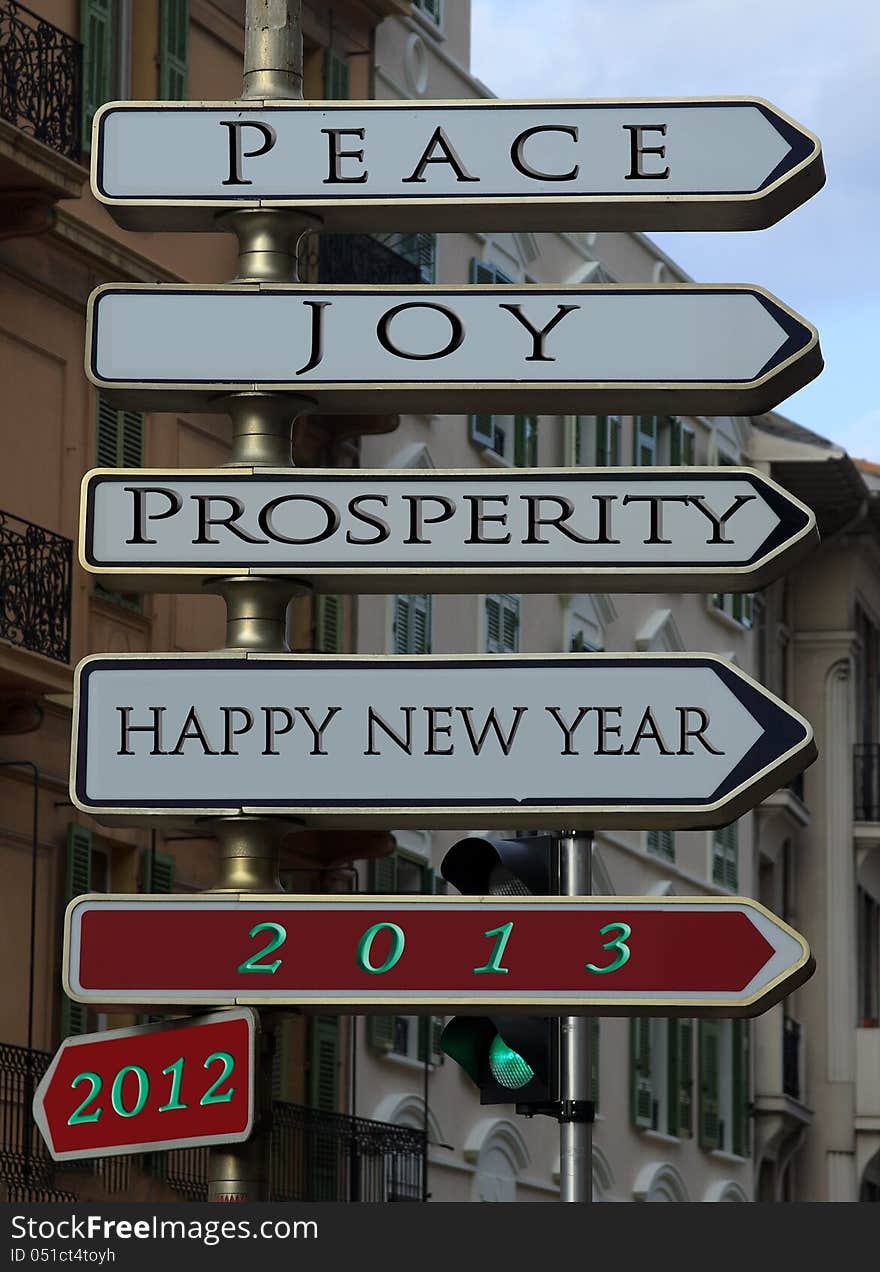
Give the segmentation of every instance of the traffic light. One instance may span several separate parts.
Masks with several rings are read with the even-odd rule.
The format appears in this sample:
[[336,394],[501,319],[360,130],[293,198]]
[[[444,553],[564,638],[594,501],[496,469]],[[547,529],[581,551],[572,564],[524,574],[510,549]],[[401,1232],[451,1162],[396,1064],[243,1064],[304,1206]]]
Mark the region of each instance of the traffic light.
[[442,1032],[440,1048],[461,1066],[479,1089],[481,1104],[516,1104],[518,1111],[528,1115],[547,1110],[554,1097],[556,1057],[556,1020],[547,1017],[459,1016],[449,1021]]
[[533,835],[515,839],[488,839],[477,836],[471,836],[457,842],[447,852],[441,864],[441,874],[464,895],[550,895],[552,891],[551,849],[554,841],[550,835]]
[[[448,1022],[441,1037],[441,1050],[459,1063],[479,1089],[481,1104],[516,1104],[518,1112],[528,1115],[555,1110],[558,1030],[555,1017],[459,1016]],[[457,842],[446,853],[440,868],[442,876],[465,895],[549,895],[552,890],[551,836],[536,835],[513,839],[488,839],[473,835]]]

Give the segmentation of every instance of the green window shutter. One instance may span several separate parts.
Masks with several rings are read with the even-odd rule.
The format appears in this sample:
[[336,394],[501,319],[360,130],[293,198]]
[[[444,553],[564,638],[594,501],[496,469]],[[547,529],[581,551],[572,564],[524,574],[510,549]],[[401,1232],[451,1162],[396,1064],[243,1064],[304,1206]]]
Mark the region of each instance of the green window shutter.
[[308,1093],[310,1107],[326,1112],[336,1112],[338,1108],[339,1067],[339,1021],[337,1017],[311,1017],[309,1031],[309,1072]]
[[315,651],[324,653],[337,654],[342,651],[343,616],[343,596],[321,594],[315,597]]
[[591,1093],[590,1098],[597,1112],[599,1105],[599,1082],[600,1060],[600,1018],[594,1015],[590,1020],[590,1046],[591,1068]]
[[392,1014],[387,1016],[371,1015],[367,1019],[367,1039],[370,1046],[379,1052],[388,1053],[392,1052],[394,1041],[394,1022],[395,1018]]
[[749,1152],[750,1061],[749,1054],[750,1033],[748,1020],[736,1019],[732,1021],[732,1141],[731,1145],[733,1153],[742,1156],[747,1156]]
[[370,892],[380,894],[397,893],[397,860],[396,855],[392,854],[384,857],[371,859],[369,863],[369,871],[368,888]]
[[601,415],[596,417],[595,425],[596,433],[596,451],[595,460],[597,466],[606,466],[610,463],[608,451],[608,416]]
[[141,892],[159,894],[171,893],[173,888],[175,869],[175,858],[169,854],[159,853],[154,854],[148,849],[142,853],[141,864]]
[[710,1150],[719,1148],[721,1137],[719,1089],[720,1069],[721,1021],[709,1019],[699,1021],[699,1143],[702,1148]]
[[649,1018],[633,1017],[631,1021],[630,1029],[631,1049],[631,1112],[634,1125],[640,1128],[651,1128],[653,1124],[653,1086],[651,1076],[651,1022]]
[[138,468],[143,466],[144,456],[144,413],[135,411],[118,410],[99,394],[97,401],[97,425],[96,458],[99,467]]
[[159,95],[162,100],[180,101],[187,99],[188,63],[189,0],[162,0],[160,14]]
[[609,418],[609,432],[608,447],[609,455],[608,464],[611,466],[619,466],[621,461],[621,452],[622,422],[619,416],[614,416]]
[[80,38],[83,48],[82,129],[82,146],[85,151],[91,150],[91,134],[93,118],[99,106],[111,99],[113,80],[113,0],[80,0]]
[[324,95],[326,100],[347,100],[349,96],[349,66],[347,58],[328,48],[324,51],[323,78]]
[[491,595],[486,597],[486,610],[487,628],[486,653],[508,653],[517,652],[519,648],[519,598],[505,595]]
[[272,1059],[272,1099],[287,1102],[293,1102],[291,1096],[290,1079],[293,1067],[293,1040],[294,1018],[287,1014],[278,1013],[276,1017],[274,1044]]
[[734,891],[738,890],[738,826],[735,822],[728,826],[716,829],[713,835],[712,868],[713,882]]
[[443,1019],[438,1017],[431,1017],[419,1016],[418,1021],[418,1059],[424,1064],[426,1057],[426,1048],[428,1048],[427,1055],[428,1063],[436,1066],[443,1063],[444,1055],[440,1047],[440,1039],[443,1028]]
[[514,465],[521,467],[533,467],[537,465],[537,418],[533,416],[517,415],[514,419]]
[[692,1133],[693,1035],[693,1022],[689,1019],[669,1019],[668,1025],[667,1096],[667,1129],[669,1134],[680,1137],[689,1137]]
[[433,233],[422,232],[416,235],[416,259],[420,269],[422,281],[427,284],[432,284],[436,282],[436,262],[437,236]]
[[394,652],[398,654],[416,654],[429,653],[431,649],[431,595],[396,595],[394,600],[393,639]]
[[657,450],[657,416],[636,416],[634,424],[634,464],[641,466],[650,466],[656,464]]
[[649,830],[646,834],[646,845],[649,852],[670,861],[675,861],[675,835],[673,830]]
[[[67,829],[66,866],[64,900],[66,904],[75,898],[91,891],[91,870],[92,838],[91,831],[75,823],[69,823]],[[63,994],[61,1013],[61,1039],[86,1032],[87,1027],[87,1008],[85,1004],[74,1002]]]
[[431,652],[431,595],[415,595],[411,597],[412,603],[411,613],[412,617],[412,653],[422,654]]
[[670,441],[669,452],[670,450],[670,464],[679,466],[682,462],[682,430],[681,421],[673,417],[669,417]]

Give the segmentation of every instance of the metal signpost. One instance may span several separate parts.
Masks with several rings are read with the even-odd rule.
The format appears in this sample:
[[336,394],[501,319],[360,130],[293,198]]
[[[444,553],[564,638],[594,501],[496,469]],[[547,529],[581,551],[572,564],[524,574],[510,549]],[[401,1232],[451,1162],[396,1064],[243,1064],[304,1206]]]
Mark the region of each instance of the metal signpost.
[[769,478],[752,470],[727,467],[630,468],[394,472],[387,470],[97,470],[84,477],[80,521],[80,562],[108,588],[202,592],[205,581],[231,573],[289,575],[308,582],[315,592],[387,593],[485,591],[645,591],[656,586],[706,592],[752,590],[772,581],[799,561],[818,541],[814,513]]
[[[254,1125],[254,1074],[257,1019],[255,1011],[246,1008],[192,1018],[66,1038],[42,1079],[34,1097],[34,1116],[54,1160],[60,1161],[246,1141]],[[161,930],[152,935],[154,952],[165,944]]]
[[[296,242],[304,230],[747,229],[771,224],[814,194],[825,180],[818,141],[768,103],[748,98],[545,103],[302,103],[301,0],[246,0],[243,99],[227,103],[108,103],[96,116],[91,175],[96,196],[126,228],[228,230],[239,238],[239,273],[232,285],[101,286],[90,300],[85,364],[90,380],[121,407],[229,412],[234,423],[230,464],[224,472],[93,472],[84,483],[82,562],[93,573],[146,588],[217,591],[227,603],[227,650],[215,655],[94,656],[77,669],[71,799],[99,820],[203,819],[220,846],[217,890],[199,897],[81,897],[68,909],[64,988],[81,1002],[177,1008],[205,1003],[327,1004],[334,1010],[479,1011],[488,1004],[560,1015],[559,1098],[561,1200],[590,1200],[589,1013],[753,1015],[790,991],[813,970],[806,942],[756,903],[738,898],[590,898],[592,828],[724,825],[801,771],[816,755],[809,724],[727,661],[707,654],[425,658],[293,657],[286,642],[286,607],[297,592],[476,591],[512,584],[520,591],[754,588],[778,576],[817,540],[813,515],[767,478],[744,469],[508,473],[316,473],[292,470],[292,423],[301,412],[477,411],[759,413],[807,383],[823,366],[814,328],[757,286],[318,287],[298,284]],[[212,1029],[256,1024],[237,1014],[66,1041],[37,1094],[37,1121],[58,1159],[211,1140],[210,1199],[268,1200],[268,1129],[250,1130],[253,1110],[267,1107],[272,1014],[261,1021],[265,1052],[254,1081],[229,1087],[242,1053],[207,1040]],[[279,897],[278,848],[284,833],[300,826],[557,827],[556,899]]]
[[757,414],[771,409],[819,374],[823,364],[815,329],[763,289],[745,285],[541,287],[323,287],[262,285],[106,285],[93,292],[88,305],[86,372],[92,383],[119,406],[150,405],[153,409],[217,411],[219,399],[233,392],[292,392],[313,399],[312,410],[344,413],[445,411],[635,412],[664,410],[712,414]]
[[282,813],[306,823],[345,828],[366,825],[541,828],[560,820],[575,828],[693,827],[726,825],[800,772],[816,755],[811,727],[803,718],[722,657],[692,654],[423,656],[235,655],[232,651],[214,655],[96,655],[79,663],[75,687],[71,795],[76,805],[100,819]]
[[817,192],[825,181],[819,140],[766,101],[744,97],[543,102],[466,101],[278,103],[267,90],[265,102],[121,102],[104,105],[96,116],[92,190],[120,224],[129,229],[215,230],[217,214],[231,207],[287,207],[318,216],[330,231],[410,230],[471,231],[477,224],[497,230],[743,230],[769,226]]
[[294,1006],[332,1012],[463,1013],[494,1009],[509,1014],[752,1016],[766,1010],[812,974],[812,959],[805,940],[756,901],[735,897],[463,897],[309,896],[156,897],[103,895],[76,898],[67,909],[63,985],[71,998],[100,1005],[103,1010],[146,1004]]

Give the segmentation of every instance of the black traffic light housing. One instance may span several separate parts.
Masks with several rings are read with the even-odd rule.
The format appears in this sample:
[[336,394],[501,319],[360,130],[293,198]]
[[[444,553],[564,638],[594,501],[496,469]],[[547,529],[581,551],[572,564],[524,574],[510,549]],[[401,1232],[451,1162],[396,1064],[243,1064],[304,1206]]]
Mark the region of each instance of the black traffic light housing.
[[552,850],[554,839],[548,835],[533,835],[515,839],[490,839],[474,836],[459,840],[446,853],[440,867],[442,876],[465,895],[550,895],[554,892]]
[[527,1115],[555,1111],[557,1030],[555,1019],[546,1017],[458,1016],[449,1021],[443,1030],[440,1045],[443,1052],[458,1062],[479,1089],[481,1104],[516,1104],[517,1111]]
[[[459,1063],[479,1089],[481,1104],[515,1104],[518,1112],[530,1116],[544,1111],[555,1115],[558,1086],[557,1074],[558,1027],[556,1018],[516,1016],[458,1016],[448,1022],[441,1037],[441,1049]],[[472,835],[455,843],[447,852],[440,866],[442,876],[464,895],[551,895],[554,890],[553,836],[532,835],[514,839],[490,839]]]

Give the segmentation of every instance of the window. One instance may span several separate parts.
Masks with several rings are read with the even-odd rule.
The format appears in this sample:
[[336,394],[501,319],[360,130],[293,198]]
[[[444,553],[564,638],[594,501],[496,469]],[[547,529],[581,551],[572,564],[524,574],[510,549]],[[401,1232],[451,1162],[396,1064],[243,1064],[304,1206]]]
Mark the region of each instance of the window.
[[633,1018],[631,1022],[631,1112],[634,1125],[642,1129],[651,1129],[679,1137],[692,1136],[693,1080],[693,1020],[687,1019]]
[[671,830],[652,830],[646,831],[646,847],[648,852],[667,860],[675,861],[675,833]]
[[159,97],[163,100],[179,101],[187,99],[188,77],[188,61],[189,0],[162,0],[160,15],[159,84]]
[[744,1020],[713,1020],[699,1021],[699,1139],[701,1147],[708,1150],[720,1150],[746,1157],[749,1150],[749,1023]]
[[[437,1065],[443,1062],[443,1054],[440,1048],[443,1021],[442,1017],[414,1016],[369,1016],[367,1026],[369,1043],[375,1050],[408,1058]],[[383,894],[428,894],[445,891],[445,882],[433,870],[428,862],[398,851],[389,856],[370,861],[368,887],[371,892]]]
[[[85,152],[90,151],[93,119],[98,107],[111,99],[129,97],[131,93],[131,58],[132,0],[80,0],[80,40],[83,46],[82,81],[82,145]],[[186,96],[186,36],[188,24],[187,0],[163,0],[161,19],[160,62],[160,84],[170,55],[174,59],[175,71],[179,78],[167,82],[180,88],[179,71],[183,65],[182,96]]]
[[601,594],[592,595],[582,594],[573,596],[568,603],[566,637],[563,647],[570,652],[598,652],[605,648],[605,626],[616,615],[607,597]]
[[324,52],[323,71],[323,83],[324,99],[329,100],[347,100],[349,96],[349,67],[347,58],[338,54],[328,47]]
[[619,415],[603,415],[599,416],[573,416],[572,438],[570,463],[576,466],[619,466],[621,461],[621,446],[622,420]]
[[486,653],[514,653],[519,651],[520,603],[519,597],[507,595],[490,595],[485,598],[486,630]]
[[392,251],[418,268],[421,282],[428,284],[436,282],[437,235],[432,233],[421,232],[405,234],[376,234],[376,238]]
[[[107,850],[94,844],[91,830],[75,823],[70,823],[67,828],[66,859],[63,899],[64,904],[85,893],[105,893],[111,891],[111,860]],[[71,1000],[62,994],[61,1019],[61,1038],[105,1028],[105,1016],[97,1009]],[[173,882],[173,866],[171,876]]]
[[695,434],[694,430],[675,417],[669,417],[667,421],[668,437],[668,462],[672,465],[693,465],[695,461]]
[[750,629],[753,625],[755,616],[754,599],[752,593],[718,593],[711,596],[711,609],[731,619],[746,629]]
[[[470,417],[470,439],[477,445],[483,447],[516,466],[535,466],[537,462],[537,442],[538,422],[537,417],[529,415],[505,415],[477,414]],[[480,261],[474,258],[471,262],[470,279],[471,283],[498,285],[510,284],[514,281],[499,268],[490,262]]]
[[438,26],[441,26],[442,10],[442,0],[413,0],[413,7],[418,10]]
[[430,595],[396,595],[393,599],[393,652],[397,654],[422,654],[431,652],[432,599]]
[[738,826],[736,822],[728,826],[713,831],[712,856],[712,881],[735,892],[738,888]]
[[859,886],[857,890],[857,948],[858,1022],[861,1027],[880,1028],[880,905],[869,892]]
[[657,452],[660,421],[660,417],[654,416],[636,416],[634,420],[634,463],[639,466],[651,466],[657,463],[658,456]]

